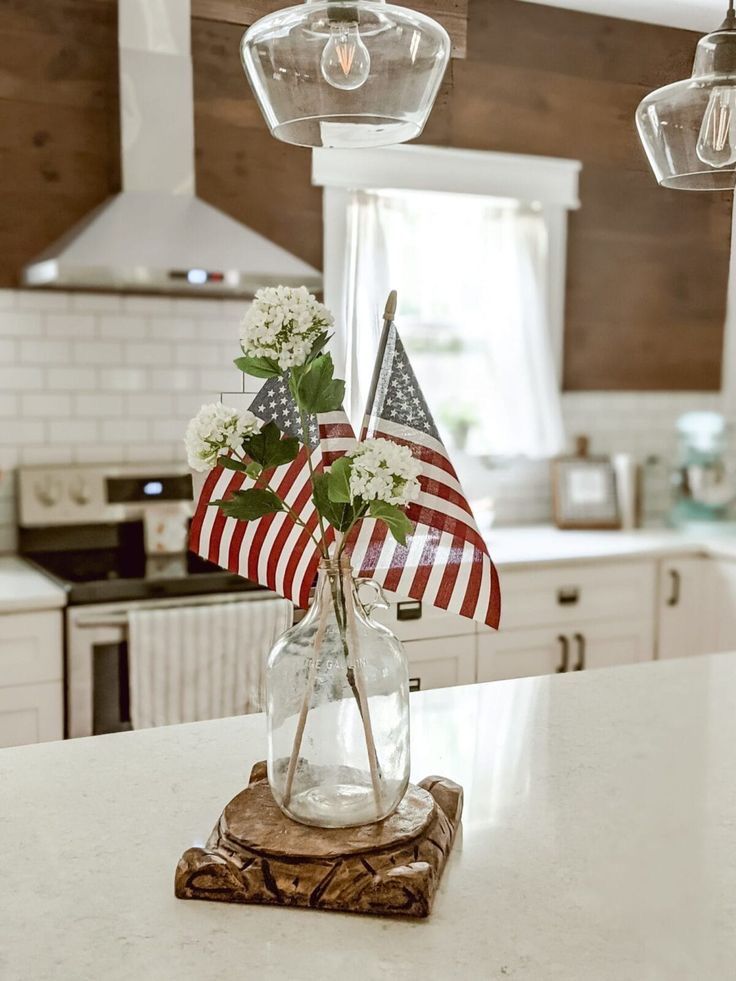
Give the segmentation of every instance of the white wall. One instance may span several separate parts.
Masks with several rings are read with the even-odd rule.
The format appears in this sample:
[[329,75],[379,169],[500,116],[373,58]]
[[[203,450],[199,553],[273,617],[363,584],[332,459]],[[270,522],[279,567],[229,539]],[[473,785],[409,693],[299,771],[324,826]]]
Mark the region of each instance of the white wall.
[[[15,542],[14,468],[19,464],[183,460],[182,436],[187,421],[204,401],[212,401],[222,391],[238,391],[242,378],[231,362],[238,354],[238,324],[246,305],[240,301],[147,298],[0,290],[0,500],[0,551],[12,550]],[[593,452],[633,451],[642,461],[653,454],[669,464],[675,456],[675,419],[689,409],[719,408],[720,397],[713,393],[596,393],[565,393],[562,406],[570,439],[580,432],[591,436]],[[481,490],[494,498],[498,523],[525,523],[551,520],[551,504],[547,463],[536,463],[481,471]],[[668,508],[668,478],[666,466],[649,468],[647,480],[647,515],[652,520]]]

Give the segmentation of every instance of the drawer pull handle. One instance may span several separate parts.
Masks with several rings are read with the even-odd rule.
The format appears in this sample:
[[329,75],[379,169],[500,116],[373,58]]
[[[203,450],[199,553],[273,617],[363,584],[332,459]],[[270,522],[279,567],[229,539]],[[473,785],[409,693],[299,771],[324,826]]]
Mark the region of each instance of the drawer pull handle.
[[681,576],[678,570],[670,569],[669,574],[671,578],[671,593],[667,600],[667,605],[671,607],[677,606],[680,600],[681,582]]
[[408,621],[421,619],[422,615],[422,601],[404,601],[397,604],[397,612],[396,616],[398,621]]
[[580,596],[580,591],[578,587],[563,587],[557,590],[557,600],[559,605],[574,605],[578,603]]
[[412,692],[421,691],[421,677],[415,677],[413,678],[409,678],[409,691]]
[[573,669],[575,671],[579,671],[584,670],[585,666],[586,648],[586,642],[584,636],[579,633],[573,635],[578,647],[578,659],[577,663]]
[[556,669],[556,673],[563,673],[567,672],[569,665],[569,641],[567,637],[561,634],[557,639],[561,646],[562,659],[560,663]]

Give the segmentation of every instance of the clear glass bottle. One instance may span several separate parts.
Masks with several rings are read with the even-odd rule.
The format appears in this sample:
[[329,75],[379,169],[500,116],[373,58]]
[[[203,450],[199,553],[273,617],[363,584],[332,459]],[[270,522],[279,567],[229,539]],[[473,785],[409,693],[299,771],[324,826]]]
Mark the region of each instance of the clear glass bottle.
[[321,565],[313,604],[304,618],[280,637],[269,656],[266,677],[268,741],[268,778],[274,798],[286,815],[300,823],[327,828],[349,827],[380,821],[392,813],[403,797],[408,784],[410,763],[408,667],[403,646],[390,630],[370,617],[370,610],[387,604],[377,584],[367,581],[376,589],[376,601],[364,606],[357,597],[358,585],[344,556],[339,568],[334,559]]

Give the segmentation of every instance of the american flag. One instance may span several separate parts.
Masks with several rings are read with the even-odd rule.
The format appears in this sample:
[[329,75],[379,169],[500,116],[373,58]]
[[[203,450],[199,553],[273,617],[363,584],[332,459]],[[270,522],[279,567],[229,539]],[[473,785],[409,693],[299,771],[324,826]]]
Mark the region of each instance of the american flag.
[[[270,514],[248,523],[224,515],[220,509],[211,505],[212,501],[229,498],[236,490],[265,485],[263,480],[255,481],[243,474],[217,467],[207,477],[201,491],[190,531],[190,549],[209,561],[273,590],[304,609],[308,606],[310,589],[314,582],[319,562],[319,552],[308,532],[296,524],[287,513]],[[299,516],[313,533],[318,526],[318,515],[312,499],[307,450],[303,445],[296,459],[269,472],[267,483]],[[312,465],[318,473],[355,444],[355,436],[343,410],[310,418],[309,439]],[[266,381],[250,405],[251,411],[265,422],[274,421],[285,436],[301,437],[301,424],[298,411],[284,378],[274,378]],[[332,530],[326,527],[328,542],[335,536]]]
[[407,446],[422,465],[419,499],[408,506],[407,514],[415,526],[404,547],[397,543],[382,522],[365,520],[349,541],[353,567],[361,577],[370,577],[395,592],[497,627],[500,619],[500,593],[498,576],[422,393],[393,321],[387,321],[382,338],[383,349],[376,366],[372,392],[363,422],[362,439],[381,437]]

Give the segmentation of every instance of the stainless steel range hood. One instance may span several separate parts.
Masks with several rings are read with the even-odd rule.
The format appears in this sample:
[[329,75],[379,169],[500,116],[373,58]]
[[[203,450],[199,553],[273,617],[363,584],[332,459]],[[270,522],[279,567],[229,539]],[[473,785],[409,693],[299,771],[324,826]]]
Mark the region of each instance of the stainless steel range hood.
[[198,293],[251,297],[259,287],[280,284],[321,289],[321,274],[290,253],[195,196],[190,0],[118,0],[119,55],[123,191],[99,206],[23,270],[22,279],[24,286],[78,289]]

